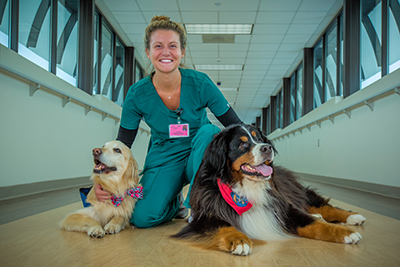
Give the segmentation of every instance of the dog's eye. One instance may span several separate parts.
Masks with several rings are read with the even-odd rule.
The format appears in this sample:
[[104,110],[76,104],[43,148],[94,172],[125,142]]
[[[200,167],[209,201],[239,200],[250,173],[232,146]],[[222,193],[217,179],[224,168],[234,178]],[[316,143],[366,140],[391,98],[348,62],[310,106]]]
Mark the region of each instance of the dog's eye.
[[244,149],[250,146],[249,145],[247,142],[242,142],[239,146],[240,149]]
[[118,153],[122,153],[120,149],[118,148],[114,148],[114,152]]

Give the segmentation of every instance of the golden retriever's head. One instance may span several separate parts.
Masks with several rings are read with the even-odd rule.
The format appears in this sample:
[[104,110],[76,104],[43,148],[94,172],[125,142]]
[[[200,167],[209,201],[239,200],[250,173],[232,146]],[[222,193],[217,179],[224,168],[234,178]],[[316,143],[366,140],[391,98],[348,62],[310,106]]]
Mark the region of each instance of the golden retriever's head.
[[124,177],[137,179],[138,175],[137,164],[133,157],[130,149],[126,145],[119,141],[111,141],[106,143],[103,147],[93,149],[94,165],[93,174],[102,176],[105,175],[114,174],[119,177]]

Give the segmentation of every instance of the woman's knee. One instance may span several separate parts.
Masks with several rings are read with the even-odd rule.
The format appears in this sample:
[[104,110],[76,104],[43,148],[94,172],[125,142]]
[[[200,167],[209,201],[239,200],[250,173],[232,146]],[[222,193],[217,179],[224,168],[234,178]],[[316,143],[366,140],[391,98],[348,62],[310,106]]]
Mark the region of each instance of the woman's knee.
[[135,227],[142,228],[151,228],[157,226],[158,224],[160,224],[153,220],[149,214],[141,214],[139,213],[135,210],[132,215],[131,221],[130,221]]
[[221,131],[220,128],[219,128],[213,124],[208,124],[201,126],[198,132],[198,133],[207,135],[208,136],[212,136],[220,132]]
[[203,142],[207,144],[210,143],[214,136],[221,131],[218,127],[212,124],[206,124],[201,127],[192,142],[194,144],[199,143],[197,142],[203,143]]
[[[149,207],[146,205],[139,205],[142,204],[138,202],[133,212],[132,217],[130,222],[135,226],[139,228],[151,228],[159,225],[163,223],[171,220],[175,217],[178,210],[177,207],[172,207],[171,208],[171,204],[166,206],[167,207],[155,206],[154,203]],[[158,202],[162,203],[163,201]],[[173,206],[177,205],[172,205]]]

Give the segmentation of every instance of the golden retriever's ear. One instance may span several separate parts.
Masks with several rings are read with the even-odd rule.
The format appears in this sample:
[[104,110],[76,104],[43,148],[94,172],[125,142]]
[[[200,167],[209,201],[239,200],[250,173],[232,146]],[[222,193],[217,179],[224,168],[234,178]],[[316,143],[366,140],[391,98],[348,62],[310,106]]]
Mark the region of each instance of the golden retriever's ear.
[[139,182],[138,173],[138,166],[136,161],[133,157],[132,154],[129,159],[129,163],[127,167],[127,169],[124,175],[125,180],[126,179],[130,179],[133,178],[136,184],[137,183]]

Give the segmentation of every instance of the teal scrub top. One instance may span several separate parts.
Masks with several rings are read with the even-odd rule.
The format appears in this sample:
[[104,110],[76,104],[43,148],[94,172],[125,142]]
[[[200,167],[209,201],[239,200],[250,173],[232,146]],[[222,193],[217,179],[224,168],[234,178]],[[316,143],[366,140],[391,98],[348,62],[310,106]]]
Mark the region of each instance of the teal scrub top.
[[[183,160],[190,154],[191,148],[191,141],[201,126],[212,123],[208,120],[206,108],[209,108],[212,113],[216,116],[220,116],[226,113],[230,107],[228,102],[219,89],[209,77],[204,73],[189,69],[179,69],[181,73],[181,83],[180,104],[178,109],[176,110],[171,110],[167,108],[159,96],[151,80],[151,76],[148,76],[131,86],[124,102],[121,118],[121,127],[131,130],[138,129],[141,118],[151,128],[151,135],[148,152],[145,164],[144,171],[149,168],[157,167]],[[170,138],[169,133],[169,124],[178,124],[178,110],[183,110],[180,116],[181,124],[189,124],[190,137]]]

